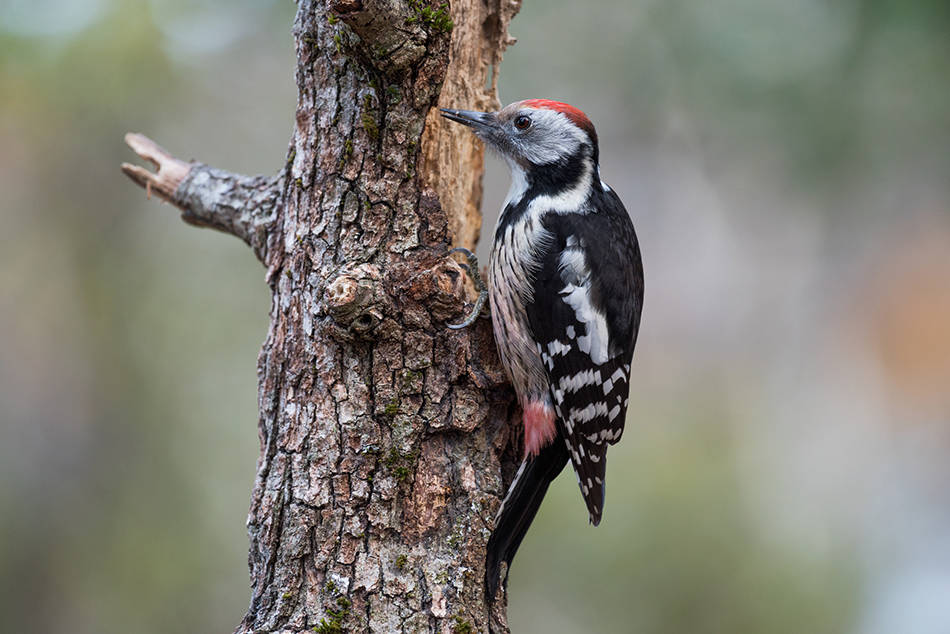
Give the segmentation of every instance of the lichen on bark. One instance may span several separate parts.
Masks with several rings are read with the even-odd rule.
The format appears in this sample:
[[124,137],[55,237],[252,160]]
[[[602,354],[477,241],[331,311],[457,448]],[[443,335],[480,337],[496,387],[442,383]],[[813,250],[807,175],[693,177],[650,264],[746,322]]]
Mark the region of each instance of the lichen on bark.
[[156,174],[131,165],[122,167],[135,181],[182,208],[185,221],[235,234],[249,243],[266,267],[272,298],[270,327],[258,360],[260,453],[249,515],[252,602],[236,632],[292,631],[507,631],[504,595],[491,607],[484,594],[484,554],[495,511],[516,463],[512,396],[497,360],[487,319],[462,332],[444,327],[463,313],[466,295],[463,272],[446,254],[451,245],[475,246],[480,226],[482,150],[473,138],[443,124],[434,111],[436,105],[489,109],[497,104],[494,87],[484,88],[509,40],[507,28],[519,2],[467,0],[433,3],[415,0],[301,0],[294,25],[298,96],[293,134],[283,170],[274,178],[237,176],[198,164],[186,164],[136,138],[129,145],[160,168]]

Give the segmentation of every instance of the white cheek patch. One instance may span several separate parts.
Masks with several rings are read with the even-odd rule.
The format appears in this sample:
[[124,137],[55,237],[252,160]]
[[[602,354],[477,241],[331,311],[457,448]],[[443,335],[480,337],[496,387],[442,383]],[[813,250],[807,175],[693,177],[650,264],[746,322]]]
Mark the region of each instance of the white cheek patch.
[[503,211],[509,204],[516,204],[521,201],[528,188],[527,178],[524,169],[515,161],[506,157],[506,161],[509,167],[512,179],[508,193],[502,207]]
[[525,138],[524,142],[513,140],[523,157],[535,165],[543,165],[553,163],[567,156],[573,155],[583,143],[587,142],[587,135],[563,114],[556,111],[544,109],[530,110],[533,127]]

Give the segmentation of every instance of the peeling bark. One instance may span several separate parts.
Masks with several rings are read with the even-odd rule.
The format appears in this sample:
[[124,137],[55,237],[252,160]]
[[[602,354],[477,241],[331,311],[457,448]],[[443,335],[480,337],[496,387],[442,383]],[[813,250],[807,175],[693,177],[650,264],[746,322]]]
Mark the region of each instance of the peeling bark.
[[273,295],[270,328],[258,361],[261,452],[248,521],[252,594],[250,608],[236,631],[507,632],[504,595],[490,609],[484,589],[485,548],[496,509],[517,464],[516,407],[496,356],[488,319],[460,332],[444,326],[464,314],[466,293],[463,272],[445,253],[451,245],[475,246],[480,226],[482,148],[464,131],[444,125],[432,108],[437,105],[487,109],[497,105],[494,85],[485,87],[509,40],[507,28],[520,3],[501,0],[453,0],[450,10],[418,0],[301,0],[294,26],[298,93],[296,123],[285,167],[276,178],[235,176],[200,164],[179,162],[144,137],[132,136],[130,146],[159,168],[158,173],[123,165],[129,177],[181,208],[186,221],[232,233],[247,242],[266,266]]

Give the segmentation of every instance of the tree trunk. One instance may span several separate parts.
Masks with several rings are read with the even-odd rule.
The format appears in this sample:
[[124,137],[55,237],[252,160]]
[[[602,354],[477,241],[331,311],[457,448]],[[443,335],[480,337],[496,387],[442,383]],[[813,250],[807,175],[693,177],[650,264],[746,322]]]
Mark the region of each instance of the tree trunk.
[[236,631],[507,632],[504,589],[491,608],[484,594],[485,549],[496,509],[517,464],[516,406],[498,361],[488,318],[463,331],[447,330],[446,321],[459,321],[468,305],[464,272],[445,254],[451,245],[475,246],[480,226],[482,148],[466,130],[440,120],[435,105],[489,110],[497,107],[494,82],[485,88],[509,41],[507,24],[519,8],[519,0],[452,0],[451,7],[422,0],[300,0],[295,23],[298,98],[293,135],[285,166],[275,178],[247,177],[177,160],[140,134],[126,137],[133,150],[159,167],[156,174],[128,164],[122,169],[138,183],[180,207],[187,222],[232,233],[247,242],[267,268],[267,280],[273,292],[270,328],[258,361],[261,450],[248,520],[252,595],[249,610]]

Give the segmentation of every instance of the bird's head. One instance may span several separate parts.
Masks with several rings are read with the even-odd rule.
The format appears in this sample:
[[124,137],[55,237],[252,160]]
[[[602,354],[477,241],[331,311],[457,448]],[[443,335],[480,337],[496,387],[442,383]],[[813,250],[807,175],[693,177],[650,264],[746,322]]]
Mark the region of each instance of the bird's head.
[[565,103],[543,99],[530,99],[512,103],[497,112],[482,112],[448,109],[441,109],[442,116],[471,127],[476,135],[508,161],[512,168],[530,172],[581,158],[596,165],[598,160],[598,144],[594,126],[582,111]]

